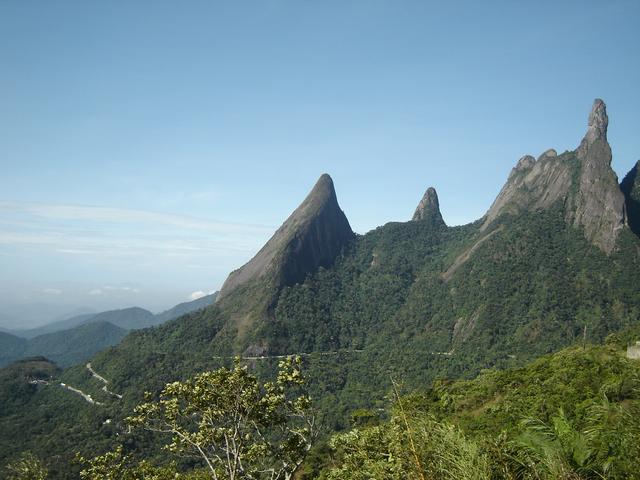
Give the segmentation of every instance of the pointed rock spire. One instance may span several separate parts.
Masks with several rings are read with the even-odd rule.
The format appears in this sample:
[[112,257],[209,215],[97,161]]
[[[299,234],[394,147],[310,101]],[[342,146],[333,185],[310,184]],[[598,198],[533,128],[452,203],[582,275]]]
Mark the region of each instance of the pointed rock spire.
[[611,150],[607,140],[608,117],[605,103],[600,99],[595,99],[589,116],[587,132],[576,151],[559,154],[552,149],[546,151],[536,160],[529,156],[521,158],[486,215],[481,230],[485,230],[504,214],[516,215],[525,211],[543,210],[559,204],[564,205],[567,223],[582,229],[586,238],[608,254],[614,249],[619,233],[626,223],[625,199],[619,187],[617,178],[611,167]]
[[608,118],[606,110],[606,106],[603,100],[597,98],[594,101],[588,120],[588,129],[578,149],[578,156],[584,156],[586,152],[596,141],[601,140],[606,143],[607,139]]
[[607,139],[608,118],[605,103],[600,99],[596,99],[589,115],[587,132],[576,152],[577,157],[581,163],[581,169],[579,181],[579,189],[576,196],[573,211],[569,213],[568,218],[572,220],[574,225],[583,227],[586,237],[608,254],[613,250],[619,233],[626,223],[626,217],[625,198],[619,187],[617,177],[611,166],[612,154]]
[[231,273],[225,282],[218,296],[221,299],[240,286],[257,279],[265,279],[276,289],[303,281],[308,274],[315,272],[318,268],[331,266],[346,244],[353,240],[354,234],[345,215],[339,207],[332,179],[329,175],[323,174],[302,203],[288,218],[256,255],[245,265]]
[[413,216],[412,221],[428,222],[434,226],[445,226],[445,223],[442,217],[439,206],[439,202],[436,190],[432,187],[429,187],[426,191],[418,205]]

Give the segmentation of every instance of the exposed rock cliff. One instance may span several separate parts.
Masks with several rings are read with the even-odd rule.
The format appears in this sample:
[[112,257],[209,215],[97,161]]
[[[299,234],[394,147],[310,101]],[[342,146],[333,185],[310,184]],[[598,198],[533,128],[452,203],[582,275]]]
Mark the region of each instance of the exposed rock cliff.
[[581,168],[578,191],[572,209],[567,211],[568,220],[572,220],[574,225],[583,227],[586,237],[607,253],[612,251],[620,231],[626,223],[626,212],[624,196],[619,187],[617,176],[611,168],[612,155],[607,139],[608,118],[604,101],[596,99],[589,117],[589,127],[587,132],[576,152]]
[[246,264],[229,275],[220,292],[218,299],[222,299],[239,286],[257,279],[268,279],[276,289],[303,281],[307,274],[312,273],[320,267],[330,267],[341,251],[353,238],[354,234],[345,215],[340,208],[336,196],[332,179],[329,175],[323,174],[303,202],[289,217],[255,256]]
[[555,150],[548,150],[535,160],[530,156],[522,157],[511,173],[505,185],[485,216],[481,229],[485,230],[500,216],[506,214],[515,214],[527,210],[546,209],[560,201],[565,205],[565,216],[568,223],[583,229],[585,237],[608,254],[613,250],[619,233],[626,223],[625,202],[615,174],[611,168],[611,150],[606,138],[608,122],[605,103],[601,100],[595,99],[589,118],[589,126],[586,134],[577,150],[558,155]]
[[442,226],[446,226],[441,214],[439,206],[439,202],[436,190],[432,187],[429,187],[422,198],[417,207],[413,216],[412,221],[417,221],[426,222],[436,227]]
[[625,198],[627,212],[629,225],[632,230],[635,234],[640,236],[640,160],[634,166],[627,174],[622,181],[620,186]]

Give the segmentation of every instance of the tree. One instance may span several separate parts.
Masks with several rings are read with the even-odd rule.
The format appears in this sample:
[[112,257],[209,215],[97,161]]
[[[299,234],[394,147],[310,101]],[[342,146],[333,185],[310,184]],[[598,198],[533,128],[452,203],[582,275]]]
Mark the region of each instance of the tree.
[[30,452],[26,452],[20,456],[17,460],[9,464],[7,467],[9,473],[8,480],[45,480],[48,474],[47,470],[43,465],[41,461]]
[[138,480],[142,479],[147,480],[204,480],[209,476],[199,471],[190,472],[187,474],[179,474],[174,464],[157,468],[146,461],[137,462],[131,455],[127,455],[123,453],[123,448],[119,445],[113,452],[109,452],[101,456],[88,460],[79,455],[75,458],[80,464],[84,464],[84,468],[80,473],[81,480]]
[[155,401],[147,394],[148,401],[135,408],[134,415],[127,419],[131,425],[171,435],[171,442],[165,447],[175,454],[202,459],[213,480],[251,480],[264,479],[275,480],[290,479],[299,467],[317,436],[317,431],[310,398],[306,391],[306,381],[301,371],[301,357],[290,357],[280,362],[276,382],[261,383],[237,358],[232,369],[223,368],[199,374],[185,381],[167,384]]

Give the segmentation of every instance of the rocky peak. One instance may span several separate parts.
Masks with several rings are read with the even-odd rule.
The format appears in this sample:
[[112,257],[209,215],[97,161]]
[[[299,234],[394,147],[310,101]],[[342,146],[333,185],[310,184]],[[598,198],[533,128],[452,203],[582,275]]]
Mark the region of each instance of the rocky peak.
[[606,143],[607,139],[608,118],[604,101],[600,99],[595,99],[588,120],[588,129],[577,151],[579,156],[585,155],[587,150],[597,141],[600,140]]
[[258,279],[265,279],[276,289],[303,281],[308,274],[315,272],[318,268],[331,266],[346,244],[353,240],[354,234],[345,215],[339,207],[332,179],[329,175],[323,174],[304,200],[253,258],[243,266],[229,275],[220,292],[218,299],[222,299],[238,287]]
[[532,167],[536,161],[534,157],[530,155],[526,155],[522,157],[521,157],[517,163],[515,169],[515,170],[520,171],[528,169]]
[[540,161],[546,159],[550,159],[554,158],[558,156],[557,151],[554,149],[549,149],[544,152],[538,157],[538,161]]
[[445,226],[445,223],[442,217],[439,206],[439,202],[436,190],[432,187],[429,187],[426,191],[418,205],[413,216],[412,221],[428,222],[435,226]]
[[524,211],[547,209],[561,202],[565,207],[565,216],[568,223],[582,229],[587,239],[607,253],[613,250],[619,231],[624,227],[626,220],[624,197],[618,185],[617,177],[611,168],[611,150],[607,141],[608,118],[604,101],[596,99],[589,115],[587,132],[576,151],[559,154],[552,149],[546,151],[535,160],[530,156],[523,156],[512,170],[506,183],[484,218],[482,230],[486,229],[504,214],[516,215]]
[[574,225],[583,227],[587,238],[607,253],[612,251],[620,231],[626,223],[626,215],[625,198],[619,187],[617,176],[610,166],[612,158],[611,149],[607,140],[608,117],[606,111],[606,106],[601,99],[596,99],[589,115],[587,132],[576,152],[576,156],[580,160],[581,166],[578,191],[573,203],[573,211],[568,212],[568,219],[573,221]]

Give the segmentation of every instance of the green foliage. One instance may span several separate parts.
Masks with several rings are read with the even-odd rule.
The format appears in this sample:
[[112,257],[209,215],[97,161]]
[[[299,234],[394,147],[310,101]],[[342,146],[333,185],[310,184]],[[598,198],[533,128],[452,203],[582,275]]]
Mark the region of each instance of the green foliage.
[[7,480],[45,480],[47,477],[47,470],[39,459],[29,452],[25,453],[18,459],[7,466],[8,475]]
[[138,406],[128,421],[131,425],[171,435],[171,441],[166,448],[171,452],[180,456],[191,456],[204,462],[213,479],[251,479],[268,478],[274,480],[288,478],[298,469],[317,434],[309,396],[304,392],[305,380],[302,374],[300,356],[280,361],[277,381],[261,384],[238,359],[232,369],[223,368],[199,374],[191,379],[166,385],[157,400],[152,400]]
[[638,394],[640,365],[635,361],[626,358],[623,351],[614,346],[596,346],[588,345],[584,348],[578,346],[568,348],[554,354],[542,357],[521,368],[485,371],[471,381],[437,382],[424,395],[412,397],[412,402],[442,418],[451,418],[470,432],[489,432],[496,434],[505,429],[515,429],[523,417],[535,417],[547,422],[560,410],[571,412],[574,417],[585,418],[592,403],[599,403],[605,394],[611,401],[620,403],[638,400]]
[[86,466],[79,473],[81,480],[203,480],[211,478],[206,472],[198,470],[186,473],[178,472],[175,464],[160,467],[154,466],[147,461],[137,461],[130,455],[124,455],[122,446],[118,446],[114,451],[88,460],[79,455],[75,461]]
[[3,369],[0,369],[0,418],[16,413],[22,407],[29,402],[42,386],[56,378],[60,375],[60,369],[54,364],[42,357],[34,357],[19,361]]
[[639,478],[640,471],[640,362],[625,359],[621,351],[611,347],[571,348],[540,359],[525,368],[486,372],[472,381],[438,382],[426,393],[397,399],[388,421],[377,426],[360,428],[335,436],[330,443],[333,450],[333,463],[323,474],[326,479],[388,479],[405,478],[428,479],[466,478],[485,479],[616,479]]
[[325,474],[328,480],[393,479],[401,479],[412,478],[424,480],[477,480],[489,478],[489,459],[477,443],[469,439],[456,427],[450,424],[436,421],[434,417],[423,412],[412,412],[409,419],[396,410],[389,423],[379,426],[356,430],[335,436],[331,442],[331,446],[335,451],[338,465]]

